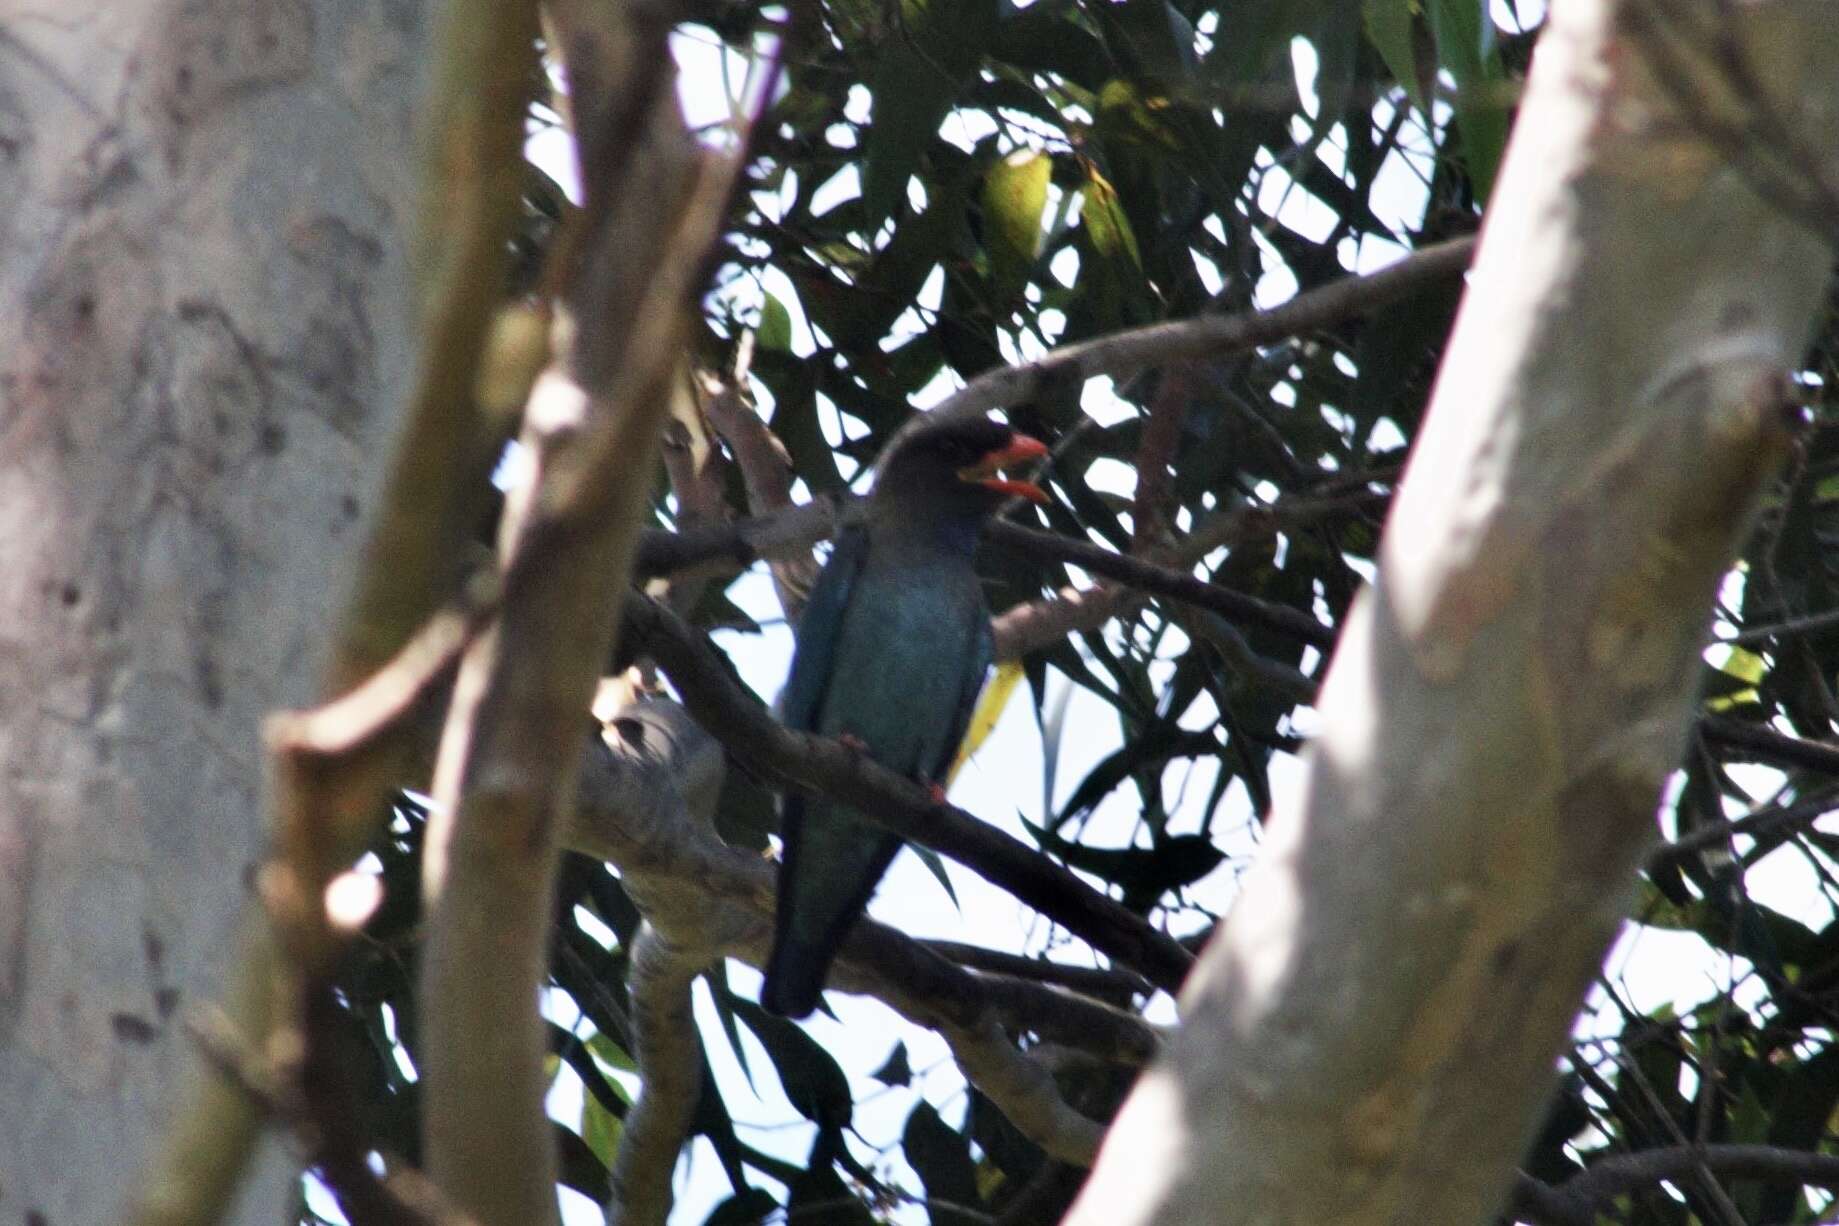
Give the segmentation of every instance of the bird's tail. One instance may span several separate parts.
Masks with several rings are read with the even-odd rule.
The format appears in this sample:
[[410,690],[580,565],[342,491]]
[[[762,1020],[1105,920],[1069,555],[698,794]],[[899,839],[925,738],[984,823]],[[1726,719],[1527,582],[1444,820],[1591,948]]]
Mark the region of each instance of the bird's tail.
[[831,956],[828,952],[788,935],[775,942],[766,970],[760,998],[763,1008],[776,1015],[796,1019],[809,1015],[818,1004],[829,969]]

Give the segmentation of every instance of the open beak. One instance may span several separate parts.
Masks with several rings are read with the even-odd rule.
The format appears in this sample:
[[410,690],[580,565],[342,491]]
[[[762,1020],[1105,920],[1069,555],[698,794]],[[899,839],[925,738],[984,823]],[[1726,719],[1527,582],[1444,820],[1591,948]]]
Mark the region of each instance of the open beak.
[[1049,450],[1040,440],[1018,432],[1007,446],[988,453],[975,465],[959,470],[957,474],[962,481],[973,482],[1005,495],[1019,497],[1038,504],[1048,504],[1050,498],[1040,487],[1029,481],[1003,479],[995,475],[1002,470],[1015,468],[1040,459],[1049,454]]

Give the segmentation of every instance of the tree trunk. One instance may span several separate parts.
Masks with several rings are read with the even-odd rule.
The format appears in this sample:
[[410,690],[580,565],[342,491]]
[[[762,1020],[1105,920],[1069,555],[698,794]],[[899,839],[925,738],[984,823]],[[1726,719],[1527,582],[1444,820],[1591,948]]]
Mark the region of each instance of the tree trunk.
[[[1321,698],[1322,725],[1301,795],[1272,815],[1262,859],[1183,992],[1184,1025],[1127,1103],[1069,1220],[1082,1226],[1164,1222],[1479,1222],[1497,1210],[1553,1082],[1555,1058],[1626,907],[1665,777],[1680,759],[1713,594],[1739,542],[1755,495],[1787,448],[1787,377],[1798,365],[1832,265],[1830,202],[1823,221],[1778,207],[1833,170],[1839,28],[1823,3],[1573,2],[1554,5],[1445,366],[1382,547],[1378,579],[1349,617]],[[1771,92],[1767,106],[1792,141],[1772,148],[1757,105],[1728,70],[1736,62]],[[1748,151],[1743,172],[1724,160],[1738,130]]]
[[[181,1021],[222,990],[264,838],[258,730],[266,712],[311,700],[411,367],[406,227],[415,218],[411,110],[426,35],[421,0],[138,0],[105,4],[21,0],[0,14],[0,562],[0,1097],[0,1220],[70,1226],[112,1221],[196,1054]],[[278,1159],[244,1197],[237,1221],[278,1223],[292,1197],[292,1171]]]

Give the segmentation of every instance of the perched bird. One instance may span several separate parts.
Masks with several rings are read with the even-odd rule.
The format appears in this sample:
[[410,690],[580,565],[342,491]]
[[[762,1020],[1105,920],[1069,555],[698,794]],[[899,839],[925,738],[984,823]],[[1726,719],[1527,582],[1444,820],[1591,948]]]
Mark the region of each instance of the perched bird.
[[[887,456],[878,475],[864,523],[842,534],[806,605],[781,706],[788,727],[850,739],[881,765],[936,786],[962,740],[992,655],[989,614],[971,561],[982,523],[1011,495],[1043,503],[1047,496],[1030,482],[999,479],[998,471],[1047,454],[1042,443],[987,418],[919,427]],[[829,800],[788,793],[782,807],[783,858],[779,872],[774,945],[766,972],[761,1004],[781,1016],[804,1017],[816,1006],[835,952],[902,844],[898,837],[860,821],[854,810]]]

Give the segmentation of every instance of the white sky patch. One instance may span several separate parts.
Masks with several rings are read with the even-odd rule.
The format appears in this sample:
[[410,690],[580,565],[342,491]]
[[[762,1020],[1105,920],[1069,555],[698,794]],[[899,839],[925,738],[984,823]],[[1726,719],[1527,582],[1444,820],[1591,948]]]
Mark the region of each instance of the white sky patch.
[[1086,470],[1086,479],[1091,488],[1102,493],[1109,493],[1125,499],[1134,497],[1137,483],[1137,473],[1134,467],[1112,457],[1100,457],[1092,462]]
[[1330,128],[1326,137],[1315,145],[1316,159],[1331,173],[1351,187],[1346,161],[1346,150],[1347,140],[1345,127],[1340,123],[1335,123]]
[[815,217],[821,217],[837,207],[860,196],[861,191],[859,170],[857,164],[851,163],[843,166],[812,193],[808,205],[810,213]]
[[1490,0],[1490,17],[1496,25],[1509,32],[1524,32],[1541,24],[1545,20],[1547,6],[1544,0]]
[[[759,285],[764,291],[772,293],[785,308],[792,324],[791,351],[799,357],[809,357],[817,348],[816,339],[796,288],[784,272],[777,268],[766,268],[759,275]],[[755,379],[756,392],[763,390]],[[770,403],[771,397],[768,392],[765,403]]]
[[1376,216],[1395,233],[1402,234],[1415,230],[1420,223],[1429,201],[1430,167],[1425,159],[1401,149],[1395,149],[1387,154],[1375,176],[1373,189],[1370,194],[1369,205]]
[[1370,445],[1374,450],[1387,451],[1404,447],[1407,441],[1401,429],[1393,419],[1388,417],[1377,420],[1370,435]]
[[541,168],[557,183],[571,203],[580,205],[581,197],[578,164],[571,135],[560,126],[532,128],[526,136],[525,152],[529,160]]
[[967,153],[971,152],[978,142],[998,131],[998,126],[992,117],[982,111],[959,108],[949,112],[941,128],[940,137]]
[[1262,310],[1278,305],[1295,296],[1299,284],[1293,272],[1285,265],[1276,249],[1265,239],[1254,231],[1252,235],[1265,258],[1263,262],[1264,270],[1254,290],[1253,305]]
[[1083,389],[1080,402],[1082,410],[1100,427],[1108,427],[1129,419],[1137,414],[1137,408],[1118,397],[1114,381],[1108,376],[1102,376],[1088,381]]
[[1283,165],[1272,163],[1260,176],[1257,197],[1259,209],[1289,229],[1315,243],[1325,242],[1339,223],[1335,211],[1294,180]]
[[1304,113],[1312,120],[1317,117],[1320,107],[1320,101],[1317,89],[1319,58],[1313,46],[1305,37],[1297,36],[1292,38],[1290,45],[1290,53],[1295,82]]
[[748,68],[746,57],[726,47],[713,32],[704,27],[688,26],[673,32],[670,37],[671,50],[679,65],[678,94],[686,121],[692,130],[733,120],[735,108],[723,83],[744,81]]
[[868,122],[873,110],[873,95],[865,85],[852,84],[845,99],[844,113],[846,120],[859,125]]
[[1190,251],[1190,255],[1198,276],[1209,295],[1218,295],[1224,286],[1224,279],[1215,262],[1197,251]]

